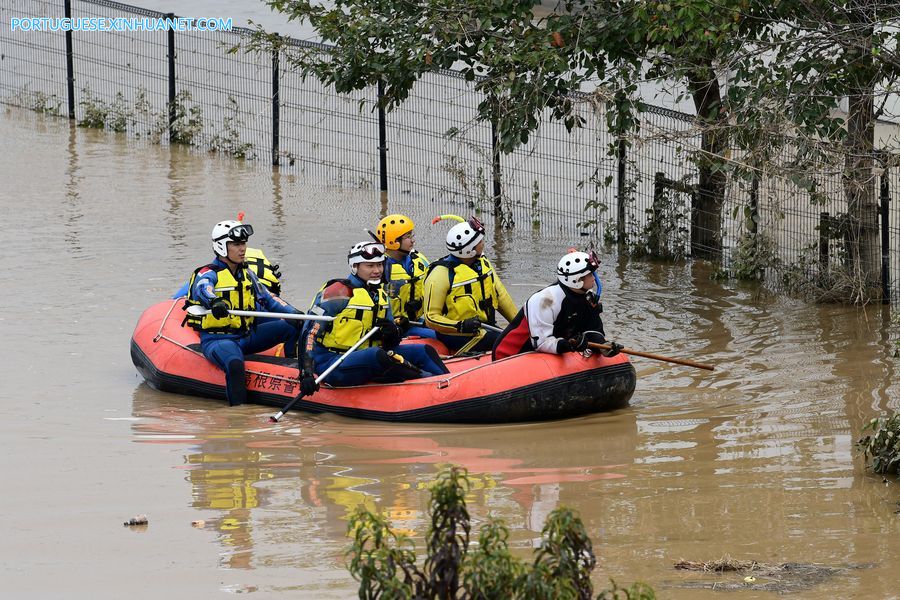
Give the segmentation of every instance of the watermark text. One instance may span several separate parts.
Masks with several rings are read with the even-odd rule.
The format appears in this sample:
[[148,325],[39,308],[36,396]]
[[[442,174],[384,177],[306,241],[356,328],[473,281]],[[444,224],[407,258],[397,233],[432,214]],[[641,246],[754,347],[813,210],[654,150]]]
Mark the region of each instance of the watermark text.
[[193,18],[109,17],[58,18],[40,17],[11,17],[10,22],[10,31],[43,32],[70,31],[98,31],[119,32],[142,31],[231,31],[233,27],[233,18]]

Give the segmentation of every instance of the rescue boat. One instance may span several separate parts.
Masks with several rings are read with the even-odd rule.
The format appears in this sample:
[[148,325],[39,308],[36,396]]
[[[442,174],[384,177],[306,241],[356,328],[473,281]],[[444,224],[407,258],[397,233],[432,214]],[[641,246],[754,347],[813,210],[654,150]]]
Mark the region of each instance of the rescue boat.
[[[530,352],[492,362],[489,354],[447,359],[448,374],[398,383],[335,388],[324,385],[318,392],[297,402],[292,409],[316,413],[329,412],[348,417],[397,422],[483,423],[502,423],[555,420],[617,409],[627,405],[635,389],[636,373],[626,355],[622,354],[609,358],[596,354],[590,356],[574,353],[559,355]],[[160,391],[225,400],[225,374],[201,354],[198,333],[182,324],[184,318],[183,299],[162,301],[146,310],[139,319],[131,340],[131,355],[134,364],[149,385]],[[299,393],[297,361],[280,356],[278,351],[246,357],[248,401],[281,409]]]

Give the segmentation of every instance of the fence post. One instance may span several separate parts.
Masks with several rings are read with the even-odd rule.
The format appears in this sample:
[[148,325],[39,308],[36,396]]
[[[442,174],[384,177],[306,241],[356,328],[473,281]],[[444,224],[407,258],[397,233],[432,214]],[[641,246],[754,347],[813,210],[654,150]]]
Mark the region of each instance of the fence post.
[[889,180],[889,170],[886,165],[881,176],[880,187],[881,242],[881,272],[882,294],[882,304],[890,304],[890,277],[889,273],[890,259],[889,228],[889,203],[890,199]]
[[[169,135],[170,143],[175,134],[176,109],[175,62],[175,32],[173,27],[167,27],[168,67],[168,88],[169,120]],[[175,18],[174,13],[168,13],[164,16],[171,23]]]
[[625,230],[626,216],[626,159],[627,147],[625,138],[621,137],[618,142],[617,153],[617,222],[616,226],[617,230],[617,244],[624,244],[626,240]]
[[758,224],[759,218],[758,214],[759,192],[759,177],[755,171],[752,176],[750,194],[750,213],[748,226],[751,234],[754,240],[755,245],[758,231]]
[[828,212],[821,212],[819,223],[819,274],[821,279],[828,273],[829,267],[829,257],[830,253],[829,244],[831,224],[830,216]]
[[[65,31],[66,49],[67,86],[68,106],[68,118],[73,121],[76,117],[75,108],[74,83],[74,66],[73,43],[73,34],[71,28]],[[71,0],[65,0],[64,5],[64,16],[71,22],[72,15]]]
[[272,165],[275,166],[279,165],[280,145],[280,92],[279,88],[280,80],[280,51],[276,43],[276,47],[272,50]]
[[384,95],[384,85],[383,81],[379,81],[377,85],[378,132],[379,138],[379,161],[381,201],[386,203],[388,190],[387,177],[387,163],[386,122],[385,111],[383,103]]
[[503,220],[502,195],[501,182],[501,168],[498,129],[498,109],[497,102],[492,99],[491,124],[492,175],[493,211],[495,220],[499,225]]

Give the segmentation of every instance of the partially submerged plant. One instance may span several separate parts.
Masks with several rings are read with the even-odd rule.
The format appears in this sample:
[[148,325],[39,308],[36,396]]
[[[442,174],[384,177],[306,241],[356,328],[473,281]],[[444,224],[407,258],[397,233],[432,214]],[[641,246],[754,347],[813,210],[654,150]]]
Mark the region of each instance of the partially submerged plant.
[[[466,470],[454,467],[442,473],[432,489],[429,511],[432,520],[426,540],[428,554],[422,566],[418,566],[413,543],[409,538],[392,532],[386,519],[360,507],[351,518],[347,533],[354,540],[348,552],[350,573],[360,582],[359,597],[363,599],[388,598],[395,599],[430,598],[442,600],[461,598],[476,600],[503,598],[527,600],[591,600],[593,591],[590,575],[596,563],[591,543],[581,519],[570,509],[560,507],[551,513],[542,531],[542,543],[530,565],[511,555],[507,541],[510,534],[501,520],[490,519],[481,529],[478,545],[470,549],[470,519],[465,500],[469,485]],[[654,600],[653,589],[637,583],[629,589],[620,588],[613,582],[613,588],[600,593],[598,600]]]
[[883,475],[900,475],[900,412],[886,419],[874,418],[864,427],[863,431],[872,431],[857,441],[857,448],[863,452],[867,464],[871,459],[871,465],[874,472]]

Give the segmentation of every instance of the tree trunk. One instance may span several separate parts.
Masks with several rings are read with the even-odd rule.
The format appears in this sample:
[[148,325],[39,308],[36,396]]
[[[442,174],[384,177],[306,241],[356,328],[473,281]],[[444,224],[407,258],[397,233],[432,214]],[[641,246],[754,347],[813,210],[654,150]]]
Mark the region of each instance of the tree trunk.
[[848,208],[852,276],[867,287],[876,285],[880,280],[881,256],[878,222],[879,206],[875,191],[874,160],[874,106],[873,91],[868,94],[853,96],[849,99],[848,131],[845,164],[845,191]]
[[874,107],[875,81],[877,74],[871,51],[873,30],[869,27],[859,29],[859,34],[846,41],[849,55],[853,58],[856,66],[850,85],[848,101],[847,134],[845,146],[845,172],[844,185],[849,221],[848,241],[849,247],[850,274],[858,284],[859,297],[853,300],[865,300],[877,294],[881,265],[880,239],[878,225],[879,205],[875,190],[874,157],[874,130],[875,122]]
[[697,114],[702,127],[701,152],[697,162],[699,173],[699,181],[691,212],[691,255],[696,258],[718,261],[722,254],[722,210],[727,179],[722,167],[722,158],[727,150],[728,140],[725,124],[726,117],[721,106],[721,92],[718,80],[713,70],[709,69],[703,72],[694,72],[689,79],[689,88],[693,97]]

